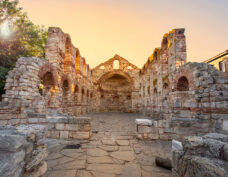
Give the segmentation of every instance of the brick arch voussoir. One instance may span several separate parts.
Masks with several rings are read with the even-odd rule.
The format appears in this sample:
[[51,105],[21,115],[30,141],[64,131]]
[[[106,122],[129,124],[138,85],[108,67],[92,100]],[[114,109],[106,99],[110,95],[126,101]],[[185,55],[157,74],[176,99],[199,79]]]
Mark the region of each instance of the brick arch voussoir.
[[58,78],[57,80],[58,76],[57,71],[53,65],[52,67],[52,65],[48,63],[44,65],[40,68],[38,75],[40,79],[44,79],[42,78],[44,77],[46,73],[50,72],[52,75],[55,87],[56,86],[58,86]]

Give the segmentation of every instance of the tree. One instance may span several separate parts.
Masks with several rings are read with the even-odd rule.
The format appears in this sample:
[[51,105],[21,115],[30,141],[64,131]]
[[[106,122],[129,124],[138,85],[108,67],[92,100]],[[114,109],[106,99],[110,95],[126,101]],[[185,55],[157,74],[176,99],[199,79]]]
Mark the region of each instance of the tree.
[[6,72],[14,66],[18,58],[22,56],[27,57],[29,56],[44,57],[45,53],[45,47],[47,35],[47,30],[42,26],[34,25],[29,19],[26,13],[22,12],[22,8],[18,7],[18,0],[0,0],[0,68],[0,95],[2,91],[2,85],[4,85]]

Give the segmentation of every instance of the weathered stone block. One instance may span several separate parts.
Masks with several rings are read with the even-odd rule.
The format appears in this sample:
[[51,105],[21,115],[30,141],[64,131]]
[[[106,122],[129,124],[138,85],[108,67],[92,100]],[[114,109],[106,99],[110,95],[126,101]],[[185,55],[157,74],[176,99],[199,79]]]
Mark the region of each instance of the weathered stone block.
[[77,133],[73,133],[73,138],[76,139],[89,139],[90,137],[90,132],[75,132]]
[[65,130],[70,131],[78,131],[78,125],[76,124],[66,124],[65,126]]
[[56,130],[64,130],[65,128],[65,124],[63,124],[57,123],[56,126]]
[[39,121],[39,119],[37,118],[30,118],[29,117],[28,122],[32,124],[34,123],[38,123]]
[[137,127],[138,133],[148,133],[152,132],[152,130],[150,126],[138,125]]
[[4,131],[0,131],[1,135],[0,133],[0,150],[3,151],[12,151],[12,152],[16,151],[27,143],[25,138],[21,136],[17,135],[10,135],[4,134],[3,135]]
[[228,120],[223,120],[223,125],[222,123],[223,130],[224,130],[228,131]]
[[67,131],[60,131],[60,139],[68,139],[69,137],[69,132]]
[[158,133],[154,134],[150,133],[148,136],[148,138],[152,139],[150,140],[155,140],[159,139],[159,134]]

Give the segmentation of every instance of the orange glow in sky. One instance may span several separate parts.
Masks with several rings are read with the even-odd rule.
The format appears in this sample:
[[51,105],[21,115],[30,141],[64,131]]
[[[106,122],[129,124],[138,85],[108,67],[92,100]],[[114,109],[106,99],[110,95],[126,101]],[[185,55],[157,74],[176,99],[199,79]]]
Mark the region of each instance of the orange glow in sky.
[[174,28],[186,28],[185,32],[187,43],[187,60],[200,62],[212,57],[228,48],[228,25],[227,21],[228,13],[227,9],[228,5],[227,0],[142,0],[20,0],[20,5],[34,23],[39,25],[43,24],[46,27],[60,27],[66,33],[70,34],[73,43],[75,47],[79,48],[81,55],[86,58],[86,61],[92,68],[117,54],[127,59],[134,64],[141,68],[147,59],[152,53],[155,47],[160,47],[163,35]]

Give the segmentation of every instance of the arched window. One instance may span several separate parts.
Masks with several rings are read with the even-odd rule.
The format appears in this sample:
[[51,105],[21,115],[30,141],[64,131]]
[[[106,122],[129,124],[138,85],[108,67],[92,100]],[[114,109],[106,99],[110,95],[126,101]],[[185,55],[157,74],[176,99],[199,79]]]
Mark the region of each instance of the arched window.
[[163,84],[163,89],[168,89],[168,84],[166,83]]
[[184,76],[183,76],[179,78],[177,85],[177,90],[180,91],[189,91],[189,84],[188,79]]
[[162,57],[161,55],[162,59],[162,63],[164,64],[168,64],[168,39],[165,37],[162,42]]
[[54,89],[54,80],[53,76],[51,72],[46,72],[48,73],[44,74],[43,79],[42,77],[41,82],[38,88],[39,89],[39,93],[42,94],[40,95],[45,97],[46,105],[48,107],[49,107],[53,104],[51,104],[53,93],[52,94],[52,89]]
[[113,69],[119,69],[119,61],[117,60],[116,59],[113,63]]
[[65,47],[65,51],[64,64],[64,72],[69,73],[70,73],[71,61],[71,42],[69,38],[66,39]]
[[52,89],[50,88],[54,86],[54,81],[53,76],[51,72],[47,72],[42,79],[42,82],[41,80],[43,87],[46,91]]
[[156,63],[157,60],[157,56],[158,58],[157,53],[156,51],[154,54],[154,57],[153,59]]
[[85,93],[84,88],[82,88],[82,92],[81,92],[83,96]]
[[162,42],[162,49],[165,50],[168,48],[168,39],[165,37]]
[[148,85],[147,90],[148,95],[150,95],[150,85],[149,87]]
[[75,85],[74,93],[78,93],[79,92],[79,88],[78,85]]
[[85,92],[84,88],[82,88],[81,93],[81,99],[82,103],[84,100],[84,96]]
[[157,88],[154,88],[154,93],[156,96],[157,92]]
[[63,88],[62,86],[63,91],[63,95],[66,95],[69,89],[69,84],[67,80],[66,79],[63,83]]
[[76,53],[75,64],[75,74],[77,74],[79,72],[80,68],[80,53],[78,49],[76,49]]

